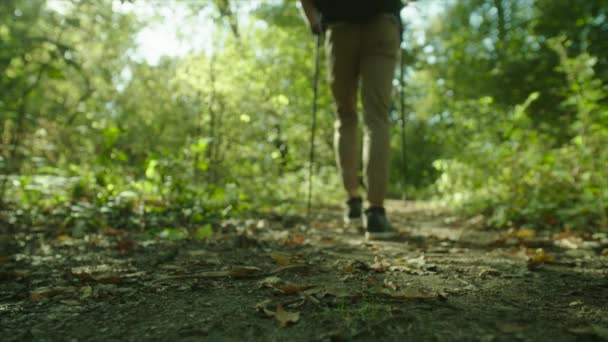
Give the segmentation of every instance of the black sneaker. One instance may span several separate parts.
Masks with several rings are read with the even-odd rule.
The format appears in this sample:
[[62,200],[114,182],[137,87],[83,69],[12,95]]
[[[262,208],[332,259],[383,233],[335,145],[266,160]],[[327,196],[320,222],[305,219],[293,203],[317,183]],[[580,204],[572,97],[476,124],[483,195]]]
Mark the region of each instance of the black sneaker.
[[372,240],[389,239],[397,236],[398,234],[390,225],[386,217],[385,209],[382,207],[372,207],[366,210],[365,209],[364,223],[364,227],[366,230],[365,236],[367,240]]
[[358,223],[355,221],[360,221],[362,214],[362,199],[358,197],[356,198],[352,198],[346,202],[346,206],[344,214],[344,220],[345,224],[349,225],[352,223]]

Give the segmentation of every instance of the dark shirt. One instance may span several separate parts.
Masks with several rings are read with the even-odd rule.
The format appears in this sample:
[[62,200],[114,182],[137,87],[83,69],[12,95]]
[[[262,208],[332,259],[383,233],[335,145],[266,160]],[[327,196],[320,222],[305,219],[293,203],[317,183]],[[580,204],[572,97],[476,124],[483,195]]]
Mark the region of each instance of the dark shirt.
[[398,16],[403,7],[402,0],[313,0],[314,4],[321,14],[324,23],[346,22],[359,23],[363,23],[380,14],[393,14]]

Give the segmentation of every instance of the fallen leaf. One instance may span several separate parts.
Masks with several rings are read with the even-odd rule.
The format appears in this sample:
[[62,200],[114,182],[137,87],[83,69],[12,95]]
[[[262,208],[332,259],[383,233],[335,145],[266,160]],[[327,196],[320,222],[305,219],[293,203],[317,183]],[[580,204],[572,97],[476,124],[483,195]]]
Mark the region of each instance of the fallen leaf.
[[92,287],[90,286],[85,286],[80,289],[81,294],[80,298],[83,299],[85,299],[91,296],[93,291]]
[[136,243],[132,241],[121,241],[113,248],[121,253],[119,254],[127,254],[132,249],[136,246]]
[[263,279],[258,283],[260,287],[265,287],[274,288],[275,286],[276,285],[282,282],[282,280],[278,277],[274,276]]
[[263,271],[259,268],[254,266],[240,266],[238,267],[232,268],[228,273],[228,275],[234,278],[238,278],[245,277],[260,273]]
[[409,267],[409,268],[413,267],[417,268],[421,268],[426,265],[426,262],[424,254],[423,254],[416,258],[411,258],[407,259],[403,258],[395,260],[396,263],[400,265]]
[[275,314],[275,318],[279,323],[281,327],[285,327],[290,323],[295,323],[299,321],[300,317],[300,313],[298,312],[293,312],[285,311],[282,306],[283,305],[278,305]]
[[103,235],[112,236],[117,236],[126,235],[128,232],[124,230],[116,229],[115,229],[111,227],[106,227],[101,230],[101,232]]
[[198,277],[209,278],[220,278],[224,277],[243,278],[255,275],[262,273],[262,269],[254,266],[239,266],[241,267],[236,267],[228,270],[210,271],[200,273],[195,275]]
[[83,281],[94,281],[98,283],[109,284],[114,284],[121,283],[122,279],[120,275],[113,273],[108,273],[94,274],[87,272],[76,272],[72,271],[72,275],[77,277]]
[[391,266],[390,263],[379,256],[375,256],[374,263],[369,267],[376,272],[381,273],[386,271],[389,270],[390,266]]
[[515,232],[514,236],[520,239],[532,238],[533,237],[536,235],[535,231],[530,229],[520,229],[516,232]]
[[555,241],[555,245],[565,249],[577,249],[585,245],[584,241],[580,238],[573,236],[561,239]]
[[397,291],[398,287],[397,286],[394,282],[389,280],[385,278],[383,284],[384,287],[391,289],[395,291]]
[[293,283],[284,281],[278,277],[273,276],[264,279],[258,283],[260,287],[272,288],[286,294],[292,294],[299,293],[308,289],[313,286]]
[[566,239],[574,236],[574,235],[569,227],[566,227],[564,231],[555,235],[554,234],[554,239],[557,240]]
[[528,250],[528,267],[530,268],[534,268],[546,263],[550,263],[554,261],[556,259],[551,255],[547,254],[542,248],[537,249],[531,253]]
[[194,236],[198,239],[207,239],[212,237],[214,232],[213,231],[212,226],[209,224],[206,225],[201,227],[196,230]]
[[273,301],[271,300],[266,300],[257,304],[256,305],[256,310],[260,313],[264,314],[267,317],[274,317],[276,313],[268,309],[268,305]]
[[379,284],[378,280],[377,280],[374,278],[369,278],[367,281],[367,285],[370,286],[374,286]]
[[545,219],[546,224],[555,225],[559,224],[559,221],[554,216],[550,216]]
[[291,247],[299,245],[305,242],[305,237],[301,236],[295,236],[286,242],[285,245]]
[[72,239],[69,235],[63,234],[59,235],[55,238],[58,241],[62,242],[72,240]]
[[266,300],[256,305],[256,310],[260,313],[267,317],[271,317],[276,319],[279,323],[281,327],[286,327],[290,323],[295,323],[299,321],[300,317],[300,312],[290,312],[285,310],[281,304],[277,305],[276,311],[273,311],[268,308],[272,301],[270,300]]
[[292,260],[292,256],[288,254],[280,253],[273,253],[269,256],[279,265],[282,266],[286,266],[290,265]]
[[32,301],[37,301],[41,300],[45,298],[53,297],[62,293],[67,292],[65,288],[56,287],[58,288],[41,287],[36,289],[31,292],[30,297]]
[[448,293],[445,291],[441,291],[437,293],[437,296],[440,301],[447,301],[448,299]]
[[347,263],[344,267],[343,265],[342,271],[346,273],[353,273],[358,270],[360,271],[367,272],[371,270],[370,266],[364,262],[360,260],[354,260],[347,262]]
[[388,269],[392,272],[408,272],[412,270],[410,267],[403,265],[394,265],[396,266],[392,266]]
[[64,300],[62,300],[59,302],[65,305],[72,306],[80,306],[80,302],[76,300],[66,299]]
[[309,265],[305,264],[294,264],[286,266],[281,266],[275,269],[270,273],[273,274],[277,274],[285,272],[289,272],[301,274],[307,274],[311,269]]

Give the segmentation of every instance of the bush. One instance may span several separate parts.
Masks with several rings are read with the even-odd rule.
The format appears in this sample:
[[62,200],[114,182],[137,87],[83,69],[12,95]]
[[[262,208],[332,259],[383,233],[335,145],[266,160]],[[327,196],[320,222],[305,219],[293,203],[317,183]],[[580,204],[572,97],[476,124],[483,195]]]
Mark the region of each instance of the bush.
[[[535,93],[531,94],[526,102],[510,112],[494,116],[497,120],[470,131],[469,140],[461,151],[450,158],[436,161],[434,165],[442,173],[435,187],[444,200],[471,213],[481,211],[487,215],[489,224],[497,226],[528,225],[539,227],[570,227],[574,228],[597,227],[608,228],[608,179],[606,172],[608,153],[604,147],[608,145],[608,107],[602,101],[606,87],[594,77],[595,58],[585,53],[571,59],[566,52],[568,41],[563,38],[555,38],[548,42],[560,57],[560,71],[564,73],[567,82],[562,90],[567,94],[563,107],[571,109],[577,115],[564,129],[570,138],[564,143],[557,143],[545,129],[533,124],[528,111],[530,104],[542,95]],[[492,100],[479,100],[480,112],[487,112]]]

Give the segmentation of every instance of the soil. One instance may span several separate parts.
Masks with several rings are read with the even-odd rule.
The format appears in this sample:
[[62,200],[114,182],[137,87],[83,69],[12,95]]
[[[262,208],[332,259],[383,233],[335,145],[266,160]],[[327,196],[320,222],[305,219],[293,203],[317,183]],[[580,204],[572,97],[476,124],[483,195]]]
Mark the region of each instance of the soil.
[[309,227],[302,218],[272,215],[254,219],[228,220],[196,238],[171,239],[109,228],[77,237],[52,233],[47,229],[34,229],[14,235],[19,250],[0,256],[0,335],[4,341],[31,340],[206,340],[264,341],[405,340],[505,341],[519,340],[586,341],[608,340],[608,239],[605,234],[492,230],[476,227],[476,219],[466,221],[424,203],[393,201],[388,204],[389,215],[401,237],[390,241],[366,241],[356,227],[343,227],[339,208],[316,209],[314,220]]

